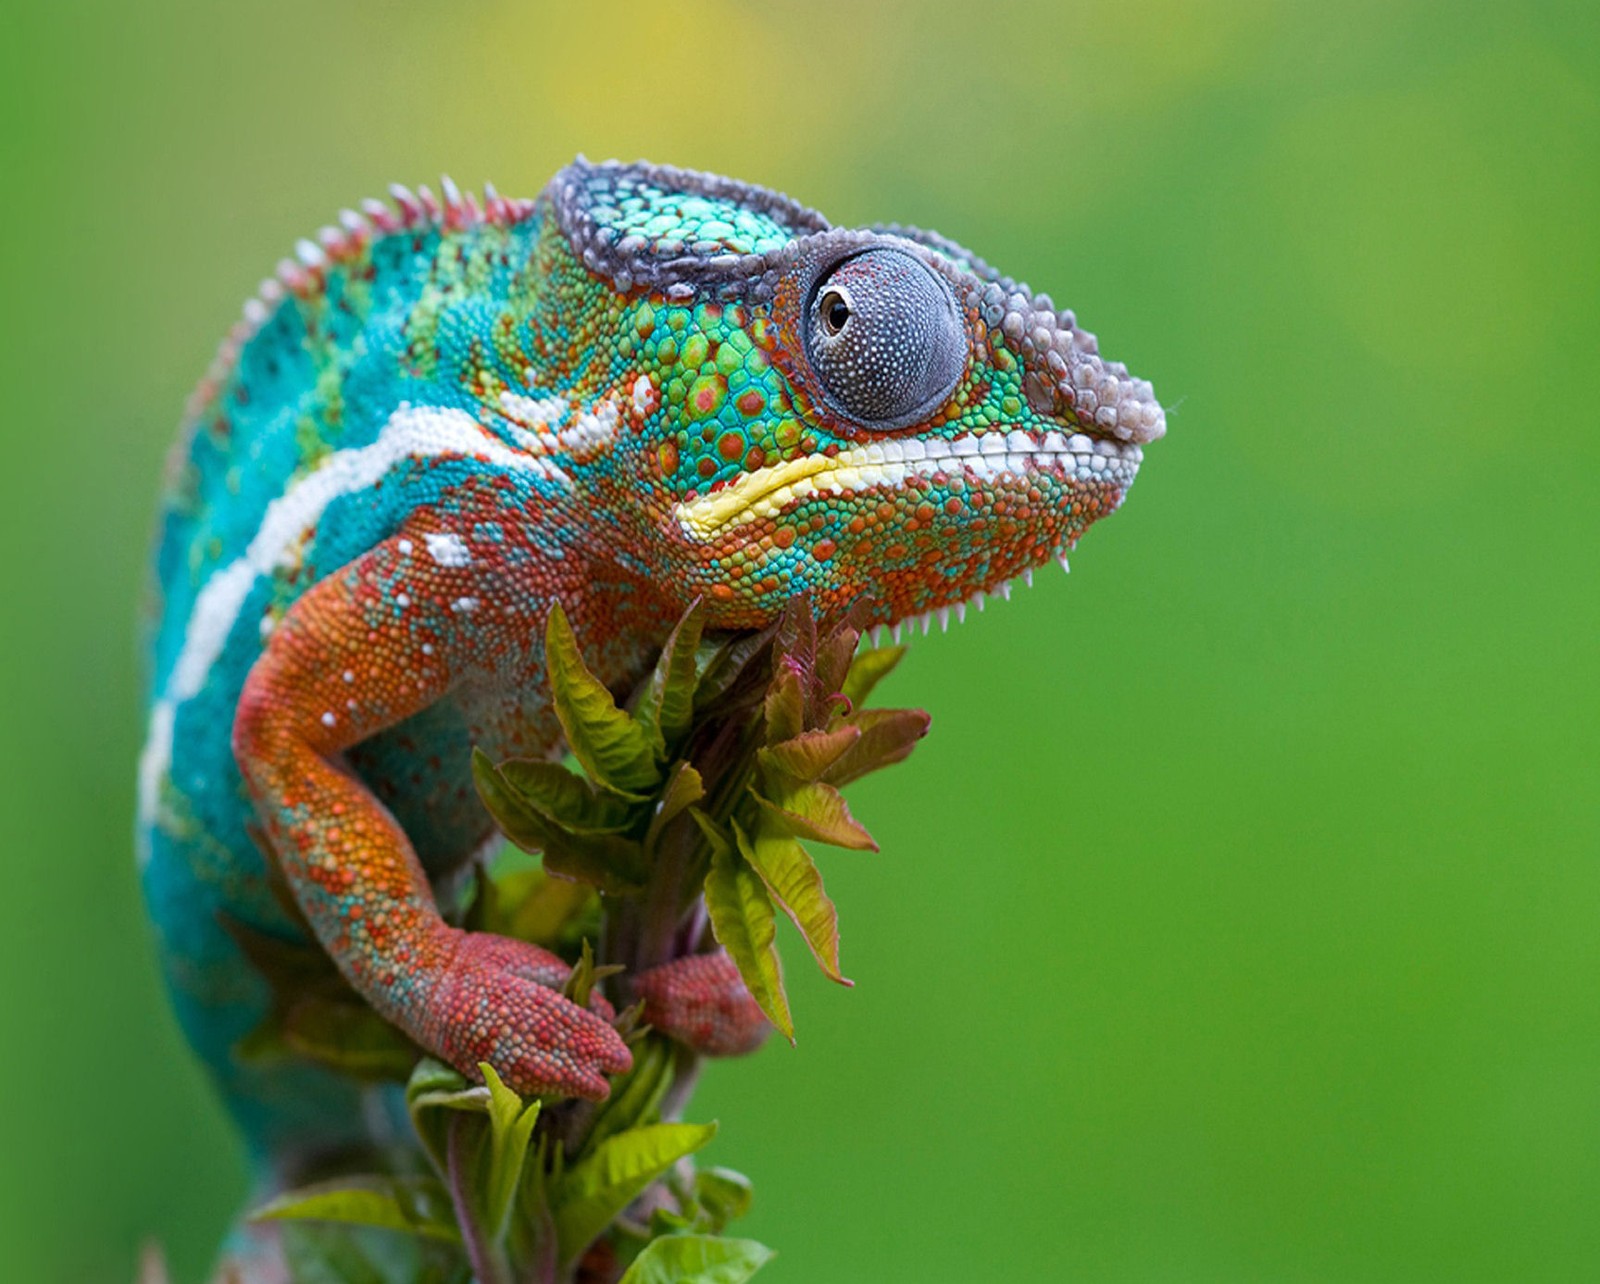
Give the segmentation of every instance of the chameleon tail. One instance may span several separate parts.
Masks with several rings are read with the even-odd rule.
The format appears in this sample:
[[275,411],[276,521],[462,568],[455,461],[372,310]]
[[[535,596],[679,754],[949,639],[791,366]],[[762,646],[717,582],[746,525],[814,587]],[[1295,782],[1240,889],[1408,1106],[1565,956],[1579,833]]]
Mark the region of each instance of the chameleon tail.
[[[149,847],[141,879],[156,931],[159,960],[183,1032],[217,1087],[223,1103],[242,1134],[256,1186],[267,1191],[300,1180],[334,1154],[372,1145],[375,1131],[388,1129],[395,1107],[355,1083],[309,1063],[291,1058],[246,1055],[240,1047],[270,1011],[269,986],[222,924],[221,911],[238,912],[239,852],[217,856],[214,837],[205,834],[184,842],[158,827],[141,836]],[[261,863],[251,844],[250,861]]]

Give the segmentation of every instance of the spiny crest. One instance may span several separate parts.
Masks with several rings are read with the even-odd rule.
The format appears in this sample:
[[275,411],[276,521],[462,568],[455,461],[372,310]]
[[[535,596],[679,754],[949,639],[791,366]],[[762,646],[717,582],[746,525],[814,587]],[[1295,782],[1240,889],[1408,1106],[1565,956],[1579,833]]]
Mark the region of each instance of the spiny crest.
[[325,286],[329,271],[360,259],[374,240],[390,234],[435,229],[452,233],[476,226],[511,227],[527,219],[536,206],[533,200],[501,196],[491,183],[485,183],[481,201],[473,191],[462,192],[448,176],[440,177],[441,199],[425,184],[414,191],[397,183],[389,188],[390,203],[370,198],[360,202],[360,210],[341,210],[337,222],[296,243],[294,255],[280,260],[271,276],[262,281],[255,296],[245,302],[241,316],[223,340],[206,373],[192,393],[185,411],[185,422],[195,420],[213,400],[232,373],[241,351],[267,321],[287,294],[304,300],[316,297]]

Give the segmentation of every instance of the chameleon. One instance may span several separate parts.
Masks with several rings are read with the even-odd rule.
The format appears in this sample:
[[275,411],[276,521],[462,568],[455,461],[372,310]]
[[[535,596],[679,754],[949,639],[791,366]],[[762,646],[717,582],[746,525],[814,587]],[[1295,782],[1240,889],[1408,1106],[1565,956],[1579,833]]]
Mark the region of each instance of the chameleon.
[[[941,235],[898,224],[845,229],[781,193],[697,171],[578,158],[533,199],[398,187],[299,244],[248,304],[192,398],[166,476],[151,591],[147,732],[138,770],[137,851],[160,964],[183,1032],[215,1081],[264,1183],[283,1182],[311,1156],[360,1141],[375,1126],[358,1086],[311,1064],[262,1064],[239,1051],[268,1008],[269,992],[228,923],[286,942],[315,941],[369,1005],[423,1048],[471,1076],[487,1060],[513,1090],[601,1098],[631,1060],[602,999],[582,1008],[560,994],[568,965],[536,946],[452,926],[440,896],[495,836],[469,772],[474,744],[498,759],[559,754],[562,734],[548,697],[542,645],[551,604],[561,603],[595,673],[620,692],[645,676],[672,625],[697,598],[710,628],[763,627],[802,592],[823,612],[857,607],[868,627],[944,621],[1068,552],[1091,524],[1118,508],[1166,418],[1150,384],[1105,358],[1074,316]],[[760,1041],[760,1017],[724,955],[636,979],[653,1025],[712,1052],[738,1052]]]

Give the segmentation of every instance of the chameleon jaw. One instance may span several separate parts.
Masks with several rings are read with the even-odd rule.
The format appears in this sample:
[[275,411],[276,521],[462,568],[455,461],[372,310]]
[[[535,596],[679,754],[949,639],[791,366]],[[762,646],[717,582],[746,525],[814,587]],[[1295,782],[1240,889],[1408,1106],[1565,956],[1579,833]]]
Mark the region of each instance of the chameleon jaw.
[[1143,456],[1137,444],[1052,431],[1038,436],[1016,429],[963,435],[952,439],[908,438],[878,442],[841,451],[836,455],[810,454],[748,472],[720,490],[676,505],[673,511],[686,537],[697,543],[709,543],[731,529],[761,518],[775,518],[792,504],[814,495],[826,495],[898,486],[911,478],[959,468],[983,480],[1008,474],[1019,478],[1047,467],[1062,467],[1073,478],[1087,482],[1110,482],[1124,489],[1131,485]]

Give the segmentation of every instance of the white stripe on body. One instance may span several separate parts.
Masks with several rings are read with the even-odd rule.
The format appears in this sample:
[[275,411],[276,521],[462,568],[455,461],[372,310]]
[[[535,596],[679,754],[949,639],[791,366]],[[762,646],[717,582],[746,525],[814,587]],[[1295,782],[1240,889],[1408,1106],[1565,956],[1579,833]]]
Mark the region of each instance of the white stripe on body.
[[156,822],[162,784],[171,766],[174,724],[178,707],[200,692],[236,624],[245,601],[258,578],[290,564],[301,539],[336,499],[372,486],[401,461],[462,456],[571,485],[569,476],[553,463],[510,448],[491,437],[474,417],[459,409],[412,406],[403,402],[370,445],[333,453],[269,504],[257,533],[241,557],[213,573],[194,600],[182,647],[161,695],[152,706],[138,772],[138,856],[141,869],[150,856],[149,832]]

